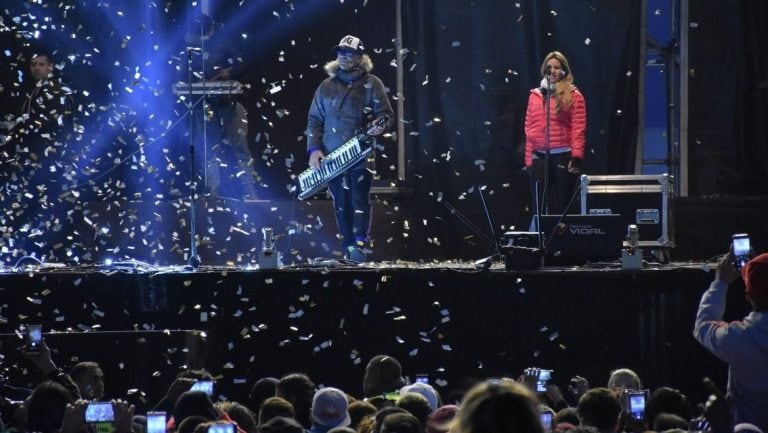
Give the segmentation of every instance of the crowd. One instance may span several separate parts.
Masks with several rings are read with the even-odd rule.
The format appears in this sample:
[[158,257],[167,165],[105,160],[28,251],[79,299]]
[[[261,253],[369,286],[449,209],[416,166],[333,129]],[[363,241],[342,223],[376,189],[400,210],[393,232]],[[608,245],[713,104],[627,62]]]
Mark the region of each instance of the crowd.
[[[222,401],[215,397],[215,378],[205,370],[180,371],[163,396],[147,413],[136,413],[136,407],[121,399],[105,400],[104,375],[97,362],[80,362],[67,371],[58,368],[44,339],[23,353],[45,379],[30,391],[4,385],[2,431],[54,433],[114,432],[121,433],[414,433],[591,432],[607,433],[628,432],[768,432],[768,389],[764,374],[766,330],[764,312],[768,307],[768,253],[755,257],[739,271],[734,268],[732,253],[724,255],[715,268],[715,279],[702,297],[692,335],[711,352],[729,364],[728,392],[722,393],[710,380],[703,380],[712,393],[706,402],[691,402],[683,392],[672,388],[645,389],[640,377],[627,367],[611,371],[604,386],[592,387],[582,376],[573,377],[565,392],[552,382],[549,369],[528,368],[518,378],[492,378],[473,385],[458,401],[445,401],[427,379],[409,383],[399,361],[388,355],[377,355],[368,362],[362,382],[362,395],[354,396],[333,386],[319,387],[304,373],[290,373],[281,378],[264,377],[254,383],[246,401]],[[730,283],[743,276],[748,300],[754,309],[743,321],[723,322],[725,294]]]

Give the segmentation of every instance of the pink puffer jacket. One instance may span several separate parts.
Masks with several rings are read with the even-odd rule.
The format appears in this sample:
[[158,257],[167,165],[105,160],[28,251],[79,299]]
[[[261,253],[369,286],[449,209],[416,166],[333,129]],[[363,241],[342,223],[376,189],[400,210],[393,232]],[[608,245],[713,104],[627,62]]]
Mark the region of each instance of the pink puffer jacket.
[[[583,95],[574,87],[572,93],[573,102],[570,108],[558,114],[554,100],[550,104],[550,150],[565,147],[571,147],[571,157],[583,160],[585,155],[586,104]],[[525,167],[530,167],[532,163],[532,156],[534,151],[545,152],[545,131],[546,121],[544,105],[544,96],[539,88],[530,90],[525,123],[526,142],[525,157]]]

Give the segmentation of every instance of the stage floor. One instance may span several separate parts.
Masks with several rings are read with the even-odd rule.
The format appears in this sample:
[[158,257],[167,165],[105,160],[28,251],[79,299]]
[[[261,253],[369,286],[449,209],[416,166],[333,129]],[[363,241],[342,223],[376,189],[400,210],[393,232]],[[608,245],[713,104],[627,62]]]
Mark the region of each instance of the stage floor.
[[[572,375],[584,375],[595,385],[606,381],[609,369],[626,366],[637,370],[649,387],[665,384],[703,395],[702,376],[725,379],[725,366],[701,349],[690,335],[699,298],[713,276],[699,262],[650,266],[640,271],[622,271],[611,266],[548,268],[531,271],[506,271],[499,262],[486,269],[469,261],[428,262],[378,262],[354,266],[308,265],[265,270],[207,266],[188,272],[182,267],[153,267],[136,263],[5,271],[0,274],[0,328],[6,365],[25,366],[17,351],[19,326],[31,323],[43,323],[60,364],[71,365],[78,360],[97,360],[105,371],[108,393],[117,396],[130,390],[138,405],[152,404],[182,366],[204,366],[219,377],[218,392],[231,398],[244,399],[253,380],[298,371],[308,372],[319,384],[339,386],[359,396],[365,363],[374,355],[384,353],[400,358],[407,376],[426,372],[446,396],[462,392],[469,378],[505,375],[516,377],[525,367],[536,366],[555,370],[555,382],[564,388]],[[729,307],[729,316],[738,317],[748,308],[735,288]]]

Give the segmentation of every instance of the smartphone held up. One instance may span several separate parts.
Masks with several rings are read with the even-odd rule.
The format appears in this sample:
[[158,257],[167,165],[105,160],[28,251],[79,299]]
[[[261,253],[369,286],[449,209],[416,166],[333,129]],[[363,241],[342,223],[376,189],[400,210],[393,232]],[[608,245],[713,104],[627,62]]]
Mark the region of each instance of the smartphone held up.
[[92,402],[87,405],[85,413],[85,423],[110,423],[114,421],[114,410],[111,402]]
[[190,391],[202,391],[209,395],[213,395],[214,386],[214,382],[210,380],[199,380],[194,383],[190,389]]
[[34,354],[39,353],[41,349],[42,343],[42,325],[27,325],[25,333],[25,341],[24,348],[27,353]]
[[147,412],[147,433],[166,433],[167,416],[166,412],[158,411]]
[[732,248],[734,260],[734,266],[737,270],[741,270],[751,258],[752,250],[749,235],[745,233],[741,233],[732,235]]
[[553,370],[539,369],[536,385],[536,392],[546,392],[548,383],[550,382]]

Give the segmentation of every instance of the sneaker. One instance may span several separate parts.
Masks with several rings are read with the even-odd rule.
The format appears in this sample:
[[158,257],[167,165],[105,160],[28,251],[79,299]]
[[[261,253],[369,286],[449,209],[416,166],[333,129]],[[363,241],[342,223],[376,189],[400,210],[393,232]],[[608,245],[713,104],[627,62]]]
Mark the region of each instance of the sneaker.
[[367,256],[364,251],[360,248],[354,247],[348,247],[347,252],[345,256],[347,260],[358,262],[362,263],[367,261]]

